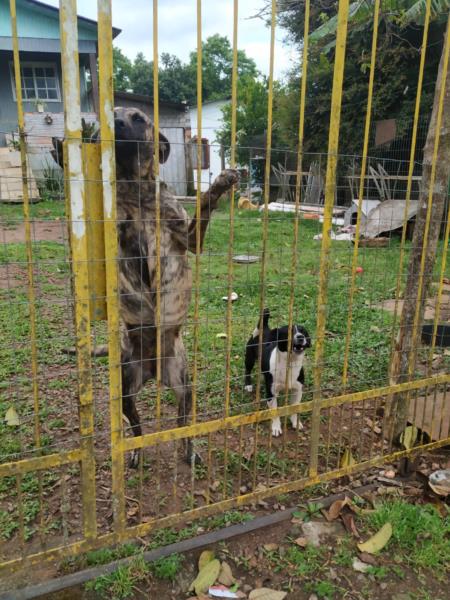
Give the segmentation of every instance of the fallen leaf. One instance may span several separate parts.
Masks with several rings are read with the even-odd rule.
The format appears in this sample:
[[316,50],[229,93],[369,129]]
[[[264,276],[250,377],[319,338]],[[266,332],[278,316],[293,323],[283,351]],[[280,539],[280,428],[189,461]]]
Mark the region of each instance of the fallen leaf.
[[221,566],[220,561],[216,559],[213,559],[206,564],[199,572],[196,578],[191,585],[190,590],[194,590],[197,595],[207,592],[210,586],[212,586],[216,580],[220,572]]
[[221,570],[218,579],[217,578],[218,583],[222,584],[226,586],[232,586],[235,582],[236,581],[234,577],[233,576],[231,568],[228,563],[222,561],[221,566]]
[[127,511],[127,517],[130,518],[135,516],[139,511],[139,506],[140,505],[136,504]]
[[18,426],[20,425],[20,421],[19,416],[14,407],[12,405],[7,411],[5,415],[5,421],[7,425],[12,426]]
[[206,550],[201,553],[199,558],[198,565],[199,573],[210,561],[214,560],[215,556],[214,552],[210,550]]
[[352,455],[351,451],[348,449],[346,449],[341,459],[340,466],[342,468],[343,468],[349,467],[355,464],[356,462]]
[[345,527],[345,528],[349,534],[350,533],[355,537],[359,539],[360,539],[360,535],[356,527],[353,516],[351,513],[347,512],[341,514],[341,517]]
[[268,544],[264,544],[263,547],[266,551],[270,552],[275,551],[279,548],[279,545],[275,543],[266,543]]
[[367,564],[355,557],[353,560],[352,565],[353,569],[358,572],[365,573],[371,568],[370,565]]
[[252,591],[249,596],[249,600],[283,600],[286,596],[288,592],[278,591],[267,588],[259,588]]
[[298,538],[294,540],[294,542],[297,546],[305,548],[308,544],[308,541],[306,537],[298,537]]
[[406,450],[411,449],[414,445],[417,439],[418,435],[418,427],[412,426],[407,426],[403,432],[400,436],[400,442]]
[[350,500],[346,496],[345,498],[341,500],[337,500],[331,504],[330,508],[329,508],[328,512],[324,513],[328,521],[330,521],[334,520],[338,518],[344,506],[348,504]]
[[357,544],[358,548],[361,552],[366,552],[370,554],[374,554],[384,548],[390,539],[392,535],[392,526],[388,521],[377,533],[364,543]]
[[396,478],[395,477],[396,475],[396,471],[392,470],[388,470],[384,472],[384,476],[390,479]]
[[370,565],[375,566],[377,565],[377,561],[374,556],[366,552],[361,552],[359,556],[359,557],[361,561]]

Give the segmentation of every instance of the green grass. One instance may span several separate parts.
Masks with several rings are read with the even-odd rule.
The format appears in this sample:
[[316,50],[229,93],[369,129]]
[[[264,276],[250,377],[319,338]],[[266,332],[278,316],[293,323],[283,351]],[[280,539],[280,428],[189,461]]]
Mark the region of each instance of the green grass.
[[401,558],[403,563],[417,569],[431,569],[437,576],[442,577],[448,571],[450,563],[450,513],[445,517],[441,517],[435,507],[429,504],[421,505],[410,504],[400,500],[385,503],[372,515],[368,516],[367,520],[370,526],[374,531],[379,529],[387,522],[391,523],[393,531],[392,538],[390,542],[390,553]]
[[[38,203],[34,203],[30,205],[30,215],[31,219],[40,220],[38,221],[61,219],[65,217],[65,202],[61,201],[44,200]],[[19,204],[13,205],[2,204],[0,211],[0,224],[9,227],[14,227],[23,222],[23,206]]]
[[102,576],[86,584],[86,590],[96,592],[102,598],[108,598],[111,600],[124,600],[133,596],[137,588],[138,584],[143,583],[147,578],[150,571],[149,564],[145,562],[142,556],[136,556],[130,565],[126,566],[121,566],[114,572],[110,574]]

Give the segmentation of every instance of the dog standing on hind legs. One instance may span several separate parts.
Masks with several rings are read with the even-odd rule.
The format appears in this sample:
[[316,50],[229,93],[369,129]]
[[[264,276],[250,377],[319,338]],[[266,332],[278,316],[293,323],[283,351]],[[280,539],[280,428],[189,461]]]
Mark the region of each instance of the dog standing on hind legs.
[[[288,326],[273,329],[269,328],[270,311],[264,308],[262,322],[259,323],[247,343],[245,357],[245,389],[248,393],[253,391],[251,374],[255,364],[259,364],[259,340],[262,335],[261,372],[264,378],[268,408],[278,408],[278,395],[286,390],[286,380],[288,393],[291,392],[292,404],[300,404],[304,382],[304,351],[311,346],[311,339],[306,329],[299,325],[293,325],[291,335],[291,350],[288,354],[288,341],[289,333]],[[277,417],[272,420],[271,428],[273,437],[279,437],[282,432],[281,419]],[[303,426],[297,414],[292,414],[290,418],[291,424],[294,429],[303,429]]]
[[[118,264],[119,276],[122,382],[122,408],[134,435],[141,436],[142,430],[139,415],[135,405],[136,396],[147,380],[156,377],[156,297],[157,289],[156,266],[156,185],[153,166],[155,144],[153,124],[143,112],[135,108],[114,108],[116,170],[117,224],[119,248]],[[161,372],[163,385],[173,390],[178,403],[178,426],[186,425],[192,408],[192,394],[181,330],[185,322],[191,298],[192,278],[187,252],[196,253],[197,215],[190,219],[184,208],[169,191],[165,183],[160,181],[160,238],[161,276],[160,280],[161,306]],[[209,190],[201,194],[200,221],[200,245],[201,249],[212,211],[216,208],[219,198],[239,181],[237,171],[227,168],[215,179]],[[161,164],[167,161],[170,151],[170,142],[159,132],[159,160]],[[61,165],[63,153],[61,141],[53,139],[53,156]],[[195,459],[191,441],[186,442],[186,459],[190,462]],[[138,467],[140,452],[134,450],[129,466]],[[95,355],[104,354],[102,350]]]

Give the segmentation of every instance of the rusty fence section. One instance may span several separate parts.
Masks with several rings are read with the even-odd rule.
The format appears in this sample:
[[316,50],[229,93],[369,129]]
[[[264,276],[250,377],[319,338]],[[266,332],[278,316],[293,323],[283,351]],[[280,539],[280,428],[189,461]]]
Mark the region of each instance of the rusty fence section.
[[[0,398],[2,424],[0,466],[0,572],[6,573],[29,564],[76,555],[150,534],[158,528],[168,527],[325,482],[393,460],[450,443],[449,374],[446,354],[438,349],[438,325],[448,319],[449,286],[446,259],[450,222],[447,218],[425,316],[432,324],[431,344],[422,347],[419,305],[414,318],[414,348],[401,384],[389,379],[389,364],[394,356],[411,242],[407,234],[431,5],[427,1],[409,160],[403,224],[398,238],[391,237],[386,248],[370,248],[360,242],[366,177],[370,166],[369,145],[379,30],[380,0],[373,5],[373,32],[364,133],[361,149],[354,244],[334,241],[333,233],[341,109],[350,1],[339,1],[333,81],[322,223],[302,218],[304,164],[311,159],[303,152],[308,75],[310,0],[306,0],[293,197],[290,213],[278,215],[269,211],[277,2],[272,0],[264,193],[261,213],[239,210],[235,186],[210,222],[205,248],[201,254],[202,150],[202,2],[197,0],[198,90],[198,133],[195,207],[186,207],[190,216],[196,215],[192,305],[182,330],[192,382],[192,412],[179,427],[171,393],[164,389],[162,368],[166,326],[161,281],[169,257],[160,252],[167,235],[159,164],[158,35],[158,1],[153,0],[154,120],[153,213],[156,234],[154,255],[135,257],[155,263],[154,322],[139,326],[154,329],[156,382],[148,384],[135,401],[143,422],[143,434],[135,435],[122,416],[121,304],[129,291],[121,284],[121,256],[117,231],[122,225],[117,209],[114,120],[111,1],[98,0],[99,72],[99,134],[95,144],[82,139],[76,0],[60,0],[60,19],[65,131],[62,149],[64,165],[59,217],[50,219],[33,199],[22,98],[20,38],[18,34],[15,0],[9,0],[23,190],[23,213],[2,211],[0,258],[0,322],[3,341]],[[266,408],[267,391],[259,368],[255,371],[256,391],[253,397],[243,391],[244,346],[266,307],[272,308],[273,325],[288,324],[288,349],[292,342],[292,324],[305,323],[314,340],[307,365],[303,403],[291,405],[286,392],[275,408]],[[233,0],[233,55],[230,166],[236,167],[239,0]],[[387,406],[396,393],[406,395],[408,409],[400,442],[394,438]],[[445,90],[450,42],[447,28],[441,89]],[[183,451],[189,440],[200,460],[186,464]],[[256,264],[236,264],[237,254],[256,254]],[[270,421],[281,418],[282,435],[272,437]],[[419,278],[423,282],[428,238],[425,234]],[[435,167],[427,200],[431,216]],[[291,419],[303,421],[303,429],[289,430]],[[131,454],[142,450],[133,469],[128,465]],[[95,357],[95,350],[104,345],[108,356]],[[436,162],[440,129],[438,125],[434,155]],[[445,93],[438,100],[441,119]]]

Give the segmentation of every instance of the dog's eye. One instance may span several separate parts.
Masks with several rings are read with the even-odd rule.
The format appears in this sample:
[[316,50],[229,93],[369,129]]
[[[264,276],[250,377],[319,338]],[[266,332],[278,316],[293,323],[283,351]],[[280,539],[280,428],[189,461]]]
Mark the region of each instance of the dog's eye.
[[144,120],[143,117],[138,113],[134,113],[132,116],[132,120],[135,122],[142,122],[143,124]]

